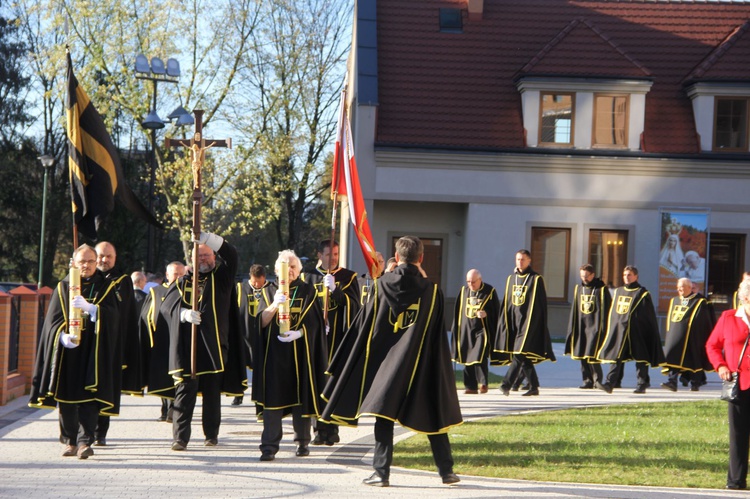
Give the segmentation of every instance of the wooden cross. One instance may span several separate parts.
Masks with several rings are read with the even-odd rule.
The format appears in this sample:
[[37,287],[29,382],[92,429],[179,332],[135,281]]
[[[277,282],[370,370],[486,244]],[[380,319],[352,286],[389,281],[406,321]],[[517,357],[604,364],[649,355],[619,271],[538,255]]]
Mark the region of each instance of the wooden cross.
[[[193,191],[193,213],[192,228],[193,242],[198,240],[201,233],[201,206],[203,197],[201,189],[201,170],[205,156],[205,151],[213,147],[225,147],[231,149],[231,139],[221,140],[206,140],[203,136],[202,125],[204,110],[194,110],[195,122],[195,131],[192,139],[165,139],[165,147],[185,147],[189,149],[192,155]],[[199,285],[198,243],[194,242],[192,258],[193,274],[191,298],[192,311],[198,311]],[[196,349],[197,325],[193,324],[191,334],[191,376],[194,380],[196,376]]]

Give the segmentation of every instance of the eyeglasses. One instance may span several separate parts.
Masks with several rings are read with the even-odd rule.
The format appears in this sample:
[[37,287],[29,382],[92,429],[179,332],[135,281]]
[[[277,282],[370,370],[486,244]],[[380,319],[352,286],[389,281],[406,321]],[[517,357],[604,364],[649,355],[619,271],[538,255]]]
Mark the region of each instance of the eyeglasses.
[[94,265],[96,264],[96,260],[80,260],[75,262],[77,266],[78,265]]

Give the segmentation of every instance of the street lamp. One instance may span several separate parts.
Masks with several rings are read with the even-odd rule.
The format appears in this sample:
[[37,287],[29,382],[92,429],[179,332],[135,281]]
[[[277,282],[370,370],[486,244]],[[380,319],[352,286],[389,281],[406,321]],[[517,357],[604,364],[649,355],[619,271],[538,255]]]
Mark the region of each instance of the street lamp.
[[[156,111],[158,82],[163,82],[177,84],[180,76],[180,65],[176,59],[168,58],[166,66],[161,59],[154,57],[149,62],[145,55],[137,54],[135,62],[136,79],[148,80],[153,82],[153,98],[150,110],[141,123],[142,127],[150,131],[151,152],[149,186],[149,200],[148,205],[149,211],[153,213],[153,207],[155,184],[155,173],[157,165],[156,156],[156,130],[164,128],[166,123],[158,116]],[[181,105],[168,116],[169,120],[176,119],[176,125],[181,126],[193,124],[195,119]],[[153,271],[154,228],[149,224],[148,231],[147,262],[147,268]]]
[[43,186],[43,198],[42,211],[41,230],[40,241],[39,258],[38,281],[38,290],[42,287],[43,264],[44,252],[45,227],[46,215],[46,203],[48,179],[48,174],[54,165],[55,161],[53,156],[46,154],[38,157],[44,169]]

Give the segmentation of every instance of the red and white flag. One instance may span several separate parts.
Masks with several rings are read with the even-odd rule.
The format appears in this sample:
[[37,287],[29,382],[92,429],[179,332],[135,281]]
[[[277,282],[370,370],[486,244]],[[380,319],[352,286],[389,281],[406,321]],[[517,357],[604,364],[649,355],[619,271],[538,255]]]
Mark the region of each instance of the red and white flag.
[[337,135],[334,157],[332,177],[332,191],[331,195],[334,202],[348,198],[350,217],[366,263],[372,277],[378,277],[378,266],[375,255],[376,250],[373,241],[362,194],[353,149],[353,144],[350,126],[346,111],[346,99],[345,92],[342,92]]

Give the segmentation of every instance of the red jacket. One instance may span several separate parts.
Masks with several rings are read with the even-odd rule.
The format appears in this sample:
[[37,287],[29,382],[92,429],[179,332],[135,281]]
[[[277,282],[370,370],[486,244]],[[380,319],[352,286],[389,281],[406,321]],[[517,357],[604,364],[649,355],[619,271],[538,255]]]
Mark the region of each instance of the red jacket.
[[729,368],[731,372],[740,371],[740,390],[746,390],[750,388],[750,344],[746,350],[739,369],[738,364],[740,354],[750,331],[747,324],[741,318],[736,316],[736,310],[731,309],[722,313],[706,344],[706,351],[710,362],[716,371],[723,365]]

